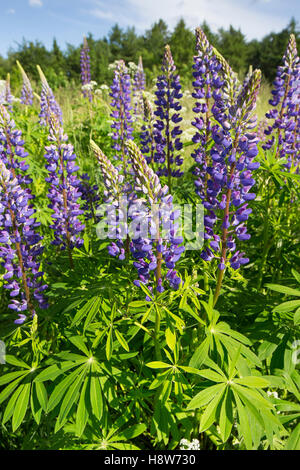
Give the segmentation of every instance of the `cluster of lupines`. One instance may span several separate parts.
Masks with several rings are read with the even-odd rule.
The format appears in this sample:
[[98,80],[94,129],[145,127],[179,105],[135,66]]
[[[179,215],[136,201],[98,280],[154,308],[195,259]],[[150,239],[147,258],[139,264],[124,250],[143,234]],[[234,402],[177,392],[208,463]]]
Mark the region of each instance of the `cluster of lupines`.
[[295,36],[291,35],[283,60],[283,65],[277,68],[276,77],[273,83],[272,98],[269,102],[273,108],[265,115],[271,123],[265,131],[265,135],[269,137],[262,148],[269,149],[277,146],[276,153],[277,157],[286,157],[288,160],[287,168],[291,168],[292,165],[298,166],[300,163],[300,118],[299,120],[300,112],[299,108],[300,100],[300,63],[297,51]]
[[0,253],[1,263],[5,270],[3,277],[5,282],[4,287],[10,291],[11,300],[8,307],[18,313],[19,318],[14,322],[21,325],[26,319],[26,312],[35,315],[35,305],[38,304],[40,308],[48,308],[47,302],[44,296],[44,292],[48,286],[42,281],[43,273],[40,269],[40,262],[38,261],[43,249],[40,243],[42,237],[37,233],[35,229],[39,225],[33,217],[35,210],[29,205],[30,198],[28,192],[21,187],[17,179],[10,170],[7,169],[3,161],[0,161]]
[[21,97],[20,99],[21,103],[27,106],[31,106],[33,104],[33,100],[34,96],[32,88],[31,83],[26,73],[21,65],[19,61],[17,61],[17,64],[21,73],[23,81],[21,93]]
[[83,86],[82,93],[83,91],[83,96],[88,98],[90,102],[93,98],[92,91],[85,88],[83,88],[91,82],[90,61],[89,51],[90,51],[87,40],[84,36],[83,42],[83,46],[81,50],[80,56],[81,74],[81,81]]
[[[220,272],[218,279],[217,296],[221,285],[224,270],[228,261],[232,268],[236,269],[249,261],[245,254],[237,250],[237,240],[242,241],[250,238],[245,224],[251,211],[247,204],[255,198],[255,194],[250,191],[255,182],[252,176],[252,171],[258,168],[259,164],[252,159],[258,154],[257,143],[257,135],[253,131],[256,127],[256,117],[252,113],[256,105],[256,100],[261,78],[261,71],[254,71],[249,80],[241,87],[238,83],[229,66],[223,58],[214,50],[208,49],[206,41],[198,42],[198,47],[204,46],[203,55],[199,57],[204,59],[202,70],[210,72],[210,82],[212,86],[212,103],[211,112],[218,123],[210,127],[212,141],[208,159],[207,152],[206,127],[199,125],[198,130],[200,137],[196,141],[201,145],[204,141],[204,148],[196,153],[202,157],[197,162],[200,168],[199,173],[203,179],[197,182],[198,192],[201,196],[206,212],[204,219],[205,233],[204,232],[205,247],[202,253],[202,258],[207,261],[217,258]],[[208,61],[207,50],[211,55],[212,60]],[[200,59],[197,64],[197,69],[201,69]],[[218,61],[221,66],[215,66],[214,61]],[[201,117],[197,122],[202,124]],[[208,63],[213,65],[208,67]]]
[[[139,279],[135,281],[135,285],[140,285],[140,282],[147,284],[151,281],[151,273],[155,273],[156,288],[159,293],[164,291],[162,272],[163,261],[168,269],[165,278],[169,283],[172,288],[177,289],[181,282],[181,280],[175,269],[175,265],[184,250],[182,237],[177,235],[178,225],[175,220],[180,215],[173,208],[173,200],[170,194],[167,186],[162,187],[158,176],[148,165],[146,160],[134,142],[128,140],[126,144],[131,158],[132,166],[135,176],[135,188],[136,193],[142,193],[145,198],[141,200],[141,205],[138,200],[136,206],[131,213],[131,218],[136,224],[136,228],[135,235],[132,239],[130,246],[131,252],[135,260],[134,265],[138,271]],[[144,234],[145,224],[147,225],[147,231],[151,236],[146,239]],[[150,283],[149,288],[151,292],[153,288]]]
[[102,173],[105,188],[104,195],[104,200],[107,204],[106,214],[100,214],[98,210],[97,215],[102,216],[106,216],[106,220],[108,224],[107,238],[113,238],[117,241],[111,243],[108,249],[109,254],[114,257],[118,257],[121,261],[125,259],[125,249],[123,241],[127,234],[127,224],[124,215],[120,209],[120,203],[124,190],[124,178],[114,166],[94,141],[90,140],[91,147],[98,162]]
[[123,60],[121,60],[116,63],[113,82],[111,86],[111,91],[110,95],[112,99],[111,105],[113,109],[111,116],[113,118],[113,122],[111,125],[113,132],[112,138],[114,142],[113,144],[113,148],[117,153],[115,157],[123,162],[123,170],[125,175],[127,171],[127,151],[125,147],[125,141],[132,138],[133,129],[132,124],[133,119],[131,113],[132,108],[131,105],[131,91],[130,76]]
[[72,248],[79,247],[84,243],[79,234],[83,231],[84,227],[79,218],[83,212],[80,208],[79,199],[81,195],[79,188],[80,182],[76,174],[79,168],[75,163],[76,157],[72,144],[67,143],[68,137],[64,133],[63,129],[56,115],[52,115],[50,118],[48,139],[51,144],[45,148],[46,152],[45,157],[47,161],[46,168],[48,171],[48,176],[46,180],[50,185],[48,196],[50,200],[49,208],[53,210],[52,218],[54,222],[50,227],[54,230],[54,239],[51,243],[63,249],[67,249],[71,268],[74,267],[72,256]]
[[[17,129],[14,121],[4,105],[0,103],[0,159],[11,172],[13,176],[17,178],[19,184],[28,184],[32,182],[31,178],[26,173],[29,167],[26,161],[27,153],[24,148],[24,141],[22,138],[22,132]],[[26,189],[29,196],[29,189]]]
[[154,127],[155,119],[153,111],[151,104],[147,98],[144,93],[143,98],[144,122],[141,128],[140,140],[141,144],[141,150],[148,164],[152,164],[154,162],[155,142],[155,131]]
[[180,81],[179,75],[176,72],[176,67],[173,60],[170,48],[167,44],[165,51],[162,67],[162,75],[158,76],[156,87],[157,87],[155,104],[156,108],[154,113],[157,117],[155,124],[155,133],[156,151],[154,156],[154,160],[158,165],[157,175],[168,177],[168,185],[171,192],[172,186],[172,177],[180,177],[183,173],[179,168],[183,162],[180,152],[183,146],[179,136],[181,135],[182,131],[178,125],[182,119],[180,115],[181,106],[180,101],[182,97]]
[[212,141],[212,129],[213,123],[211,109],[211,103],[214,91],[220,89],[223,84],[223,81],[220,76],[221,64],[216,57],[213,48],[209,43],[203,31],[199,28],[196,29],[196,55],[194,56],[193,73],[194,81],[192,82],[194,90],[192,94],[196,101],[192,111],[197,115],[191,124],[197,129],[192,139],[196,145],[192,154],[196,164],[194,172],[197,178],[195,182],[196,188],[196,192],[204,202],[206,195],[207,183],[208,175],[207,170],[210,163],[209,147]]
[[10,82],[10,74],[8,74],[5,83],[3,90],[0,95],[0,104],[5,104],[10,112],[12,111],[12,109],[13,97],[11,93]]
[[82,209],[84,211],[84,215],[87,220],[92,219],[96,222],[96,217],[95,212],[96,206],[100,199],[99,193],[99,189],[97,184],[91,185],[90,178],[88,174],[85,173],[79,176],[79,184],[78,188],[81,195],[80,197],[83,202]]
[[40,77],[42,84],[42,89],[40,99],[40,112],[39,116],[40,120],[39,121],[40,125],[45,126],[49,126],[53,115],[59,122],[62,126],[62,113],[61,109],[56,100],[52,90],[50,87],[44,74],[39,66],[37,66]]
[[145,89],[146,80],[145,79],[145,74],[143,69],[143,65],[142,58],[140,55],[138,66],[133,79],[133,92],[134,110],[136,115],[142,115],[143,113],[143,92]]

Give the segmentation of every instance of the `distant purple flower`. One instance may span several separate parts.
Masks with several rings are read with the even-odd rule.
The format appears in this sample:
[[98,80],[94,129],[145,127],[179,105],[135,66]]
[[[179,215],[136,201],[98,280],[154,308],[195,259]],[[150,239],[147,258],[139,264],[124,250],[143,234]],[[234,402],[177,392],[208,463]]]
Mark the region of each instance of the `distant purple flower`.
[[99,190],[97,184],[91,185],[90,181],[90,177],[86,173],[79,176],[80,182],[78,188],[81,194],[80,198],[84,203],[82,206],[82,210],[84,211],[84,215],[86,220],[92,219],[96,221],[95,211],[97,203],[100,201]]
[[293,164],[296,168],[300,163],[300,99],[300,62],[297,50],[295,36],[291,35],[283,60],[283,65],[277,68],[276,77],[273,83],[272,98],[269,102],[272,108],[266,115],[270,123],[264,134],[269,138],[262,147],[266,150],[276,147],[276,156],[281,158],[286,157],[288,161],[287,166],[288,170]]
[[[81,75],[81,81],[83,86],[87,85],[91,82],[90,61],[89,51],[90,51],[87,40],[84,36],[83,45],[80,55]],[[89,90],[83,89],[83,95],[89,99],[89,101],[92,101],[93,97],[91,91]]]
[[132,108],[131,105],[131,91],[130,78],[127,69],[123,60],[119,60],[114,73],[114,78],[111,87],[111,91],[110,95],[112,99],[111,105],[113,109],[111,116],[113,119],[113,123],[111,126],[113,130],[113,148],[116,152],[115,158],[123,162],[123,170],[124,176],[127,172],[127,151],[125,147],[125,141],[133,138],[132,135],[133,130],[132,123],[133,119],[131,113]]
[[183,147],[180,137],[182,133],[179,124],[182,120],[180,113],[181,107],[180,100],[182,97],[180,80],[179,76],[176,72],[176,67],[173,60],[170,47],[166,45],[162,68],[162,75],[158,76],[156,87],[157,87],[156,96],[156,109],[154,113],[157,118],[155,125],[155,135],[156,151],[153,159],[158,166],[157,175],[168,177],[168,185],[171,192],[172,185],[172,177],[180,177],[184,173],[179,169],[183,162],[180,152]]
[[0,257],[3,261],[1,263],[5,270],[3,277],[5,282],[4,288],[9,290],[11,299],[9,308],[19,313],[19,318],[14,322],[19,325],[25,321],[27,312],[34,316],[35,312],[35,305],[38,304],[40,308],[47,308],[48,305],[44,296],[44,292],[47,287],[43,282],[43,273],[40,269],[40,263],[38,259],[41,254],[43,249],[40,243],[42,238],[35,230],[39,225],[32,216],[35,211],[30,205],[30,199],[28,193],[22,189],[17,180],[0,160]]
[[141,146],[141,150],[148,164],[154,164],[155,142],[155,128],[154,130],[155,119],[152,108],[151,104],[144,94],[143,96],[143,104],[144,116],[143,120],[144,122],[141,128],[140,138]]
[[138,66],[135,74],[133,80],[133,92],[134,110],[136,115],[142,115],[143,113],[143,92],[145,89],[145,74],[143,69],[143,65],[142,58],[140,55]]

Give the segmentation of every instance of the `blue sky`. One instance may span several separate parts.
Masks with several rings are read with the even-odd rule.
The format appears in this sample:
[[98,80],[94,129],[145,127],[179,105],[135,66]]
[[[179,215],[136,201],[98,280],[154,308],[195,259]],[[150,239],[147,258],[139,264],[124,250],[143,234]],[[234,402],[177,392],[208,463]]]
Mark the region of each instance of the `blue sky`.
[[77,45],[81,42],[82,36],[90,32],[97,38],[102,37],[107,34],[113,25],[117,22],[123,27],[134,25],[139,33],[147,29],[159,18],[163,18],[172,29],[181,16],[185,19],[189,27],[194,28],[205,19],[215,31],[220,27],[227,27],[231,24],[236,28],[240,27],[246,35],[247,39],[260,38],[272,31],[279,31],[286,26],[292,16],[300,21],[300,0],[108,0],[0,0],[1,11],[0,22],[0,54],[5,56],[9,47],[16,47],[16,43],[20,43],[23,37],[30,40],[40,39],[48,48],[51,44],[54,36],[63,49],[67,42]]

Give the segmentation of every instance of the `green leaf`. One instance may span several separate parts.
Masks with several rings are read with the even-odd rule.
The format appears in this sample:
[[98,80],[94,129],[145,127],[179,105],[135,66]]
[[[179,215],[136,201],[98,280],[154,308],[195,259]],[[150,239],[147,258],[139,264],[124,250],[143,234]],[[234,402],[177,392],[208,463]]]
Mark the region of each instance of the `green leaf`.
[[146,365],[147,367],[155,369],[164,368],[171,368],[172,366],[173,365],[169,364],[159,361],[154,361],[147,364]]
[[88,419],[88,399],[87,390],[88,380],[85,380],[81,392],[78,406],[76,416],[76,434],[80,437],[83,433],[87,423]]
[[129,351],[129,347],[128,344],[123,336],[119,331],[115,329],[115,334],[118,341],[121,345],[126,351]]
[[20,385],[15,391],[12,395],[6,407],[3,415],[2,424],[5,424],[11,417],[13,413],[15,407],[16,401],[23,388],[23,385]]
[[216,394],[220,393],[223,388],[224,388],[224,384],[219,384],[207,388],[199,392],[190,402],[187,407],[187,410],[192,410],[207,405],[216,395]]
[[300,290],[295,289],[280,285],[272,284],[266,284],[265,286],[274,291],[275,291],[286,294],[287,295],[296,296],[300,296]]
[[18,385],[21,380],[23,379],[24,375],[24,374],[20,377],[19,377],[8,385],[5,389],[1,391],[0,396],[0,404],[7,399],[9,395],[13,392]]
[[51,395],[49,399],[47,408],[47,412],[49,412],[56,407],[61,400],[66,391],[76,379],[78,375],[86,366],[82,365],[66,377],[56,386]]
[[296,308],[300,306],[300,300],[291,300],[293,301],[288,301],[281,304],[276,307],[275,306],[274,312],[283,313],[287,312],[291,312]]
[[294,324],[297,325],[300,323],[300,308],[298,308],[295,313],[294,316]]
[[223,382],[224,384],[224,376],[223,376],[216,372],[212,370],[208,369],[198,370],[198,375],[199,375],[210,380],[214,382]]
[[81,373],[74,381],[66,393],[62,403],[57,421],[55,428],[56,433],[63,425],[67,419],[70,411],[77,398],[84,379],[87,372],[86,367]]
[[17,399],[14,410],[12,420],[12,429],[14,433],[17,429],[18,429],[22,422],[25,416],[27,409],[30,397],[31,383],[27,383],[21,386],[22,387],[23,387]]
[[89,352],[84,341],[83,337],[79,336],[74,336],[69,338],[69,341],[72,343],[87,356],[89,356],[90,353]]
[[176,340],[176,336],[174,332],[173,333],[169,327],[168,327],[165,332],[165,335],[167,344],[171,351],[174,351]]
[[252,445],[252,439],[249,422],[247,413],[246,409],[243,405],[237,393],[233,390],[234,395],[237,407],[238,415],[239,419],[240,431],[239,433],[240,437],[243,437],[245,444],[247,450],[252,450],[253,446]]
[[113,328],[111,327],[109,331],[107,336],[106,347],[106,356],[108,361],[111,359],[113,350]]
[[217,416],[216,415],[217,409],[220,402],[223,397],[226,388],[226,384],[221,384],[221,388],[219,392],[217,393],[213,399],[208,405],[205,410],[201,418],[200,423],[200,427],[199,432],[202,432],[209,428],[216,420]]
[[232,397],[232,393],[231,391],[227,386],[224,399],[222,403],[220,414],[220,420],[219,424],[220,428],[220,432],[222,439],[223,442],[225,443],[228,439],[230,435],[233,424],[233,416]]
[[269,386],[270,385],[268,381],[260,377],[256,376],[247,376],[249,377],[245,377],[238,379],[234,379],[234,382],[240,384],[240,385],[244,385],[248,387],[259,388],[264,388]]
[[48,397],[46,389],[43,383],[41,382],[34,382],[36,392],[38,400],[43,410],[46,411],[47,409]]
[[132,426],[122,431],[110,438],[110,442],[126,440],[129,440],[135,438],[145,432],[147,428],[145,424],[141,423]]
[[26,369],[30,369],[32,368],[23,361],[11,355],[6,355],[5,358],[6,363],[19,367],[26,368]]
[[1,386],[13,381],[15,379],[19,377],[24,376],[28,374],[28,373],[27,369],[26,371],[18,371],[9,373],[4,375],[5,376],[0,377],[0,386]]
[[209,340],[207,337],[196,350],[193,355],[189,363],[189,366],[195,368],[199,368],[203,363],[204,362],[208,355],[209,347]]
[[285,446],[285,450],[300,450],[300,422],[295,428],[287,441]]
[[[34,380],[36,382],[43,382],[49,380],[55,380],[58,376],[62,374],[68,370],[77,366],[76,362],[72,361],[67,361],[65,362],[59,363],[48,367],[39,374]],[[82,362],[86,362],[86,358],[85,357]]]
[[95,375],[96,371],[92,369],[92,374],[90,378],[90,399],[93,413],[98,420],[100,420],[102,416],[103,412],[103,399],[100,381],[98,376]]

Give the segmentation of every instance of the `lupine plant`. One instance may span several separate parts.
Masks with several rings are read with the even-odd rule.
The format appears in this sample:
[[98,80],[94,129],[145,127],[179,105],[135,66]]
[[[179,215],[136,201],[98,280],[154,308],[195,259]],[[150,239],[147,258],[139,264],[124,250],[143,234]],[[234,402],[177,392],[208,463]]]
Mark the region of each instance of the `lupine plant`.
[[143,68],[143,65],[142,58],[140,55],[138,65],[136,71],[134,75],[132,88],[133,92],[134,110],[134,111],[136,115],[142,115],[143,113],[143,92],[145,89],[146,82],[145,75]]
[[19,61],[17,61],[17,64],[22,76],[23,84],[22,83],[21,98],[20,96],[21,103],[27,106],[31,106],[33,104],[33,100],[34,96],[32,88],[31,83],[26,73],[21,65]]
[[92,101],[93,97],[91,90],[85,88],[85,86],[90,84],[91,80],[90,64],[89,47],[86,37],[84,37],[83,42],[83,46],[81,50],[80,56],[81,76],[81,80],[83,88],[82,89],[83,95],[84,97],[89,99],[89,101]]
[[154,160],[158,165],[157,175],[162,176],[166,176],[170,191],[172,191],[172,178],[182,176],[182,172],[179,167],[182,165],[183,161],[181,152],[183,145],[180,139],[181,131],[179,124],[182,120],[180,113],[181,107],[180,100],[182,96],[179,76],[176,72],[176,67],[171,52],[170,48],[167,44],[165,51],[162,67],[162,74],[158,77],[156,85],[156,108],[154,113],[157,118],[154,125],[155,129],[155,135],[156,151],[154,156]]
[[[257,122],[255,106],[262,116],[267,87],[260,88],[261,72],[251,69],[241,81],[225,59],[209,42],[202,29],[196,29],[196,54],[190,58],[190,75],[183,76],[187,89],[182,89],[169,46],[165,47],[162,71],[156,80],[155,96],[151,88],[143,92],[143,123],[136,118],[132,93],[145,87],[141,65],[132,84],[124,60],[117,60],[106,73],[114,76],[109,97],[103,92],[91,107],[74,84],[52,91],[42,70],[38,67],[42,85],[40,100],[32,100],[32,89],[24,74],[20,105],[17,99],[12,108],[2,96],[0,106],[0,449],[56,449],[176,451],[183,451],[189,464],[200,450],[299,450],[299,327],[300,323],[299,222],[299,60],[295,46],[297,37],[291,36],[283,62],[276,74],[264,142],[259,141],[266,121]],[[80,57],[84,84],[91,90],[89,55],[86,41]],[[204,246],[193,245],[185,226],[186,209],[197,240]],[[204,212],[199,228],[197,217],[199,206]],[[183,147],[181,130],[186,133]],[[156,71],[146,70],[148,78]]]

